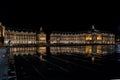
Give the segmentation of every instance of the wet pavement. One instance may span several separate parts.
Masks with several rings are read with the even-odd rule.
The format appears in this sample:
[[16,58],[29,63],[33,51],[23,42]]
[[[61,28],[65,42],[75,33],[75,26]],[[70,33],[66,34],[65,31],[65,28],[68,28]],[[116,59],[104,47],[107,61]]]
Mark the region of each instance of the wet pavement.
[[75,54],[73,55],[59,55],[48,57],[44,60],[39,60],[41,59],[37,56],[30,55],[16,56],[15,57],[15,64],[16,68],[17,80],[89,80],[87,79],[94,80],[106,80],[117,79],[115,78],[120,79],[120,55],[115,53],[114,55],[101,56],[97,57],[94,58],[94,60],[93,62],[91,57],[88,57]]
[[8,72],[8,80],[17,80],[16,72],[15,65],[10,63],[9,65]]

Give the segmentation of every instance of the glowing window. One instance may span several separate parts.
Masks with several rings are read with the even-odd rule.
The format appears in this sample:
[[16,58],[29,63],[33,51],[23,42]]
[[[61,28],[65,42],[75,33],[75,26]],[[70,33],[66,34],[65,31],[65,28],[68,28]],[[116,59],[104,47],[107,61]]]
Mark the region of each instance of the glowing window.
[[98,34],[97,36],[97,40],[102,40],[102,34]]
[[92,35],[90,34],[86,34],[86,40],[92,40]]
[[39,38],[39,40],[46,40],[46,35],[40,35]]
[[46,37],[40,37],[40,40],[46,40]]

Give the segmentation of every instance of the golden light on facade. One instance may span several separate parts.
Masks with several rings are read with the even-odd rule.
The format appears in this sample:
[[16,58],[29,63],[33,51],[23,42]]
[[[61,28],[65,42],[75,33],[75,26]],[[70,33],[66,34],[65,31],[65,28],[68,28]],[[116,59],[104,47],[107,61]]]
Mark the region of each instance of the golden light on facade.
[[97,34],[97,40],[102,40],[102,34]]
[[5,33],[5,28],[2,24],[0,27],[0,37],[4,37]]
[[46,36],[41,36],[40,35],[39,40],[46,41]]
[[42,31],[42,27],[41,26],[39,33],[37,35],[37,43],[45,43],[46,45],[46,34]]
[[5,34],[5,28],[6,27],[2,26],[2,34],[3,38]]
[[59,44],[57,43],[64,44],[115,44],[115,35],[107,32],[105,31],[101,31],[94,28],[94,26],[92,26],[92,30],[82,32],[78,33],[66,32],[61,33],[63,32],[58,33],[58,32],[51,33],[50,38],[50,43],[53,44]]
[[0,27],[0,38],[2,36],[1,29]]
[[[102,51],[103,48],[100,46],[96,46],[94,47],[90,45],[93,44],[91,45],[96,44],[113,44],[111,45],[115,44],[115,35],[113,34],[101,31],[95,29],[93,25],[92,28],[93,29],[88,31],[82,32],[77,32],[79,33],[75,32],[76,33],[72,32],[63,32],[51,33],[50,38],[50,46],[52,43],[52,46],[56,44],[59,45],[59,44],[66,45],[71,45],[73,46],[74,47],[60,47],[54,48],[56,47],[51,48],[51,52],[58,53],[56,52],[60,53],[62,52],[63,53],[75,53],[73,52],[77,53],[81,53],[92,54],[94,52],[100,54],[106,51]],[[14,44],[36,44],[41,43],[46,44],[46,35],[42,30],[42,28],[40,28],[40,32],[39,33],[29,32],[17,31],[5,30],[5,27],[4,26],[0,26],[0,37],[4,37],[4,44],[8,45],[7,44],[10,39],[13,43]],[[46,47],[41,47],[37,48],[38,52],[42,53],[46,53]],[[86,45],[86,44],[89,46],[83,46],[79,48],[75,47],[72,45],[79,45],[79,44],[82,45],[80,44]],[[20,51],[25,51],[20,48],[19,49],[18,51],[16,47],[16,49],[15,52]],[[0,45],[2,45],[2,42],[0,42]]]
[[86,34],[86,40],[92,40],[92,34]]
[[95,58],[94,56],[91,57],[92,63],[93,64],[94,64]]

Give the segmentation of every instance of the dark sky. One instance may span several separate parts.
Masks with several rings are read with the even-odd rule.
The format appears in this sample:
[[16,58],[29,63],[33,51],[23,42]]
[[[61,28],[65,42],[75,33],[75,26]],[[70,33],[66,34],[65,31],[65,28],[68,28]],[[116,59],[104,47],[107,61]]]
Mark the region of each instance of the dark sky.
[[3,23],[7,22],[8,14],[8,2],[4,0],[4,1],[1,0],[0,3],[0,21]]
[[68,3],[52,2],[48,3],[44,2],[44,5],[42,2],[38,2],[32,1],[25,2],[21,0],[22,1],[3,1],[4,4],[1,5],[0,18],[1,22],[7,26],[8,27],[15,28],[22,28],[34,30],[38,30],[40,26],[43,26],[46,32],[57,30],[55,31],[77,31],[86,30],[90,29],[92,24],[95,24],[96,28],[102,30],[110,31],[115,33],[119,31],[120,31],[120,15],[118,14],[118,10],[116,10],[112,7],[108,7],[96,6],[99,4],[89,4],[89,6],[86,2],[84,5],[81,3],[76,4]]

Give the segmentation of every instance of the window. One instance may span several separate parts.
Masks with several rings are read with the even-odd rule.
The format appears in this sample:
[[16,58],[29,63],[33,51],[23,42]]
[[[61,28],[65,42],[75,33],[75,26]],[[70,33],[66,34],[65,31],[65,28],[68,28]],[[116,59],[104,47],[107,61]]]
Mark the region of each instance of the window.
[[102,34],[97,34],[97,40],[102,40]]
[[46,41],[46,35],[39,35],[38,37],[39,39],[38,40],[42,41]]
[[92,35],[90,34],[86,34],[86,40],[92,40]]

